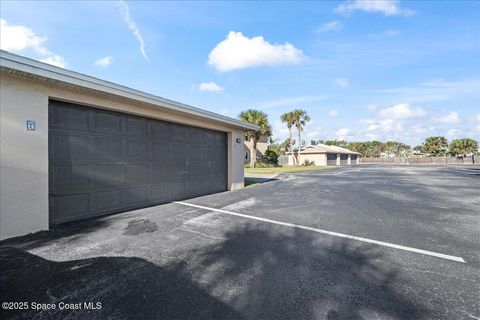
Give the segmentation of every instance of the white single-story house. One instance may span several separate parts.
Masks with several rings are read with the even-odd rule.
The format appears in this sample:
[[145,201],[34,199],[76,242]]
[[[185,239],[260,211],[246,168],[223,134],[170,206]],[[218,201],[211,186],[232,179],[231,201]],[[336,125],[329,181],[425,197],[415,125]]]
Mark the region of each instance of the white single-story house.
[[258,130],[258,126],[106,81],[6,52],[0,51],[0,178],[0,240],[47,229],[54,224],[119,212],[212,193],[242,188],[244,184],[245,130]]
[[[360,153],[349,150],[345,148],[340,147],[321,144],[311,145],[301,149],[299,163],[302,164],[306,161],[312,163],[316,166],[327,166],[350,165],[355,165],[359,163],[358,159],[360,154]],[[297,152],[294,152],[294,154],[288,154],[288,165],[296,165]]]

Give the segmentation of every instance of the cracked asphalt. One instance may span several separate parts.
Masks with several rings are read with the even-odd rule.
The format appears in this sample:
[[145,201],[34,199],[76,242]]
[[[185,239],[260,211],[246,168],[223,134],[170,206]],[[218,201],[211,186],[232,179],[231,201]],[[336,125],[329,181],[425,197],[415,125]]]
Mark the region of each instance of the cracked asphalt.
[[[464,263],[315,232],[210,210],[172,203],[59,226],[52,230],[0,242],[0,296],[2,302],[28,302],[26,310],[0,310],[2,319],[365,319],[480,319],[480,166],[362,166],[285,175],[277,180],[239,190],[190,199],[188,203],[260,218],[361,237],[464,258]],[[101,308],[59,309],[60,303],[101,302]],[[32,310],[32,302],[55,305],[56,309]]]

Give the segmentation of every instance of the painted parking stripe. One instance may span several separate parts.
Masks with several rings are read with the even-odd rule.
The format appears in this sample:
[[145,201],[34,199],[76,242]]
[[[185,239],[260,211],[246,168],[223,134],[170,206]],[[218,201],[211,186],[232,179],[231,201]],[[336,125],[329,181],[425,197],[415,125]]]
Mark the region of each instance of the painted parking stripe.
[[381,246],[397,249],[435,257],[458,262],[465,263],[464,259],[460,257],[414,248],[395,244],[371,239],[325,230],[311,227],[264,218],[228,211],[225,210],[207,207],[178,201],[173,203],[221,213],[240,217],[284,226],[328,235],[362,242],[374,244]]

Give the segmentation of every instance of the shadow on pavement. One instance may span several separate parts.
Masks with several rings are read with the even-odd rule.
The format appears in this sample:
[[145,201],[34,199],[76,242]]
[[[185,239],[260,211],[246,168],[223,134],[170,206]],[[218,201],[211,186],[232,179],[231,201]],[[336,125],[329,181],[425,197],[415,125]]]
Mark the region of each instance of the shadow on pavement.
[[[381,254],[352,247],[346,242],[321,243],[319,238],[301,230],[287,234],[285,230],[263,225],[247,225],[226,233],[225,239],[215,243],[199,246],[171,263],[159,266],[143,258],[131,257],[100,257],[62,262],[49,261],[21,249],[3,245],[0,249],[1,266],[0,279],[2,301],[23,301],[49,303],[64,301],[69,302],[102,302],[102,310],[51,310],[40,313],[31,311],[20,313],[2,310],[1,319],[25,318],[52,319],[221,319],[367,319],[375,316],[381,318],[416,319],[426,316],[426,311],[417,306],[405,296],[396,292],[393,286],[397,276],[395,271],[387,271],[375,265],[374,260],[381,258]],[[153,254],[159,255],[163,253],[152,249]],[[140,236],[150,237],[149,232]]]

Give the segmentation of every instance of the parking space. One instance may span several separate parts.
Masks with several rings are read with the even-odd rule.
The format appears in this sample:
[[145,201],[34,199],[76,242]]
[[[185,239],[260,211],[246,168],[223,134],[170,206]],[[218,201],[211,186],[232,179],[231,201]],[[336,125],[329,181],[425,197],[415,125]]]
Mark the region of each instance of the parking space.
[[480,281],[479,188],[478,167],[361,166],[335,170],[284,175],[277,180],[240,190],[191,199],[182,203],[173,203],[61,226],[55,230],[1,242],[1,264],[1,301],[34,301],[47,303],[94,301],[103,304],[100,310],[1,311],[2,317],[83,318],[150,319],[154,318],[185,319],[464,319],[480,317],[479,297]]

